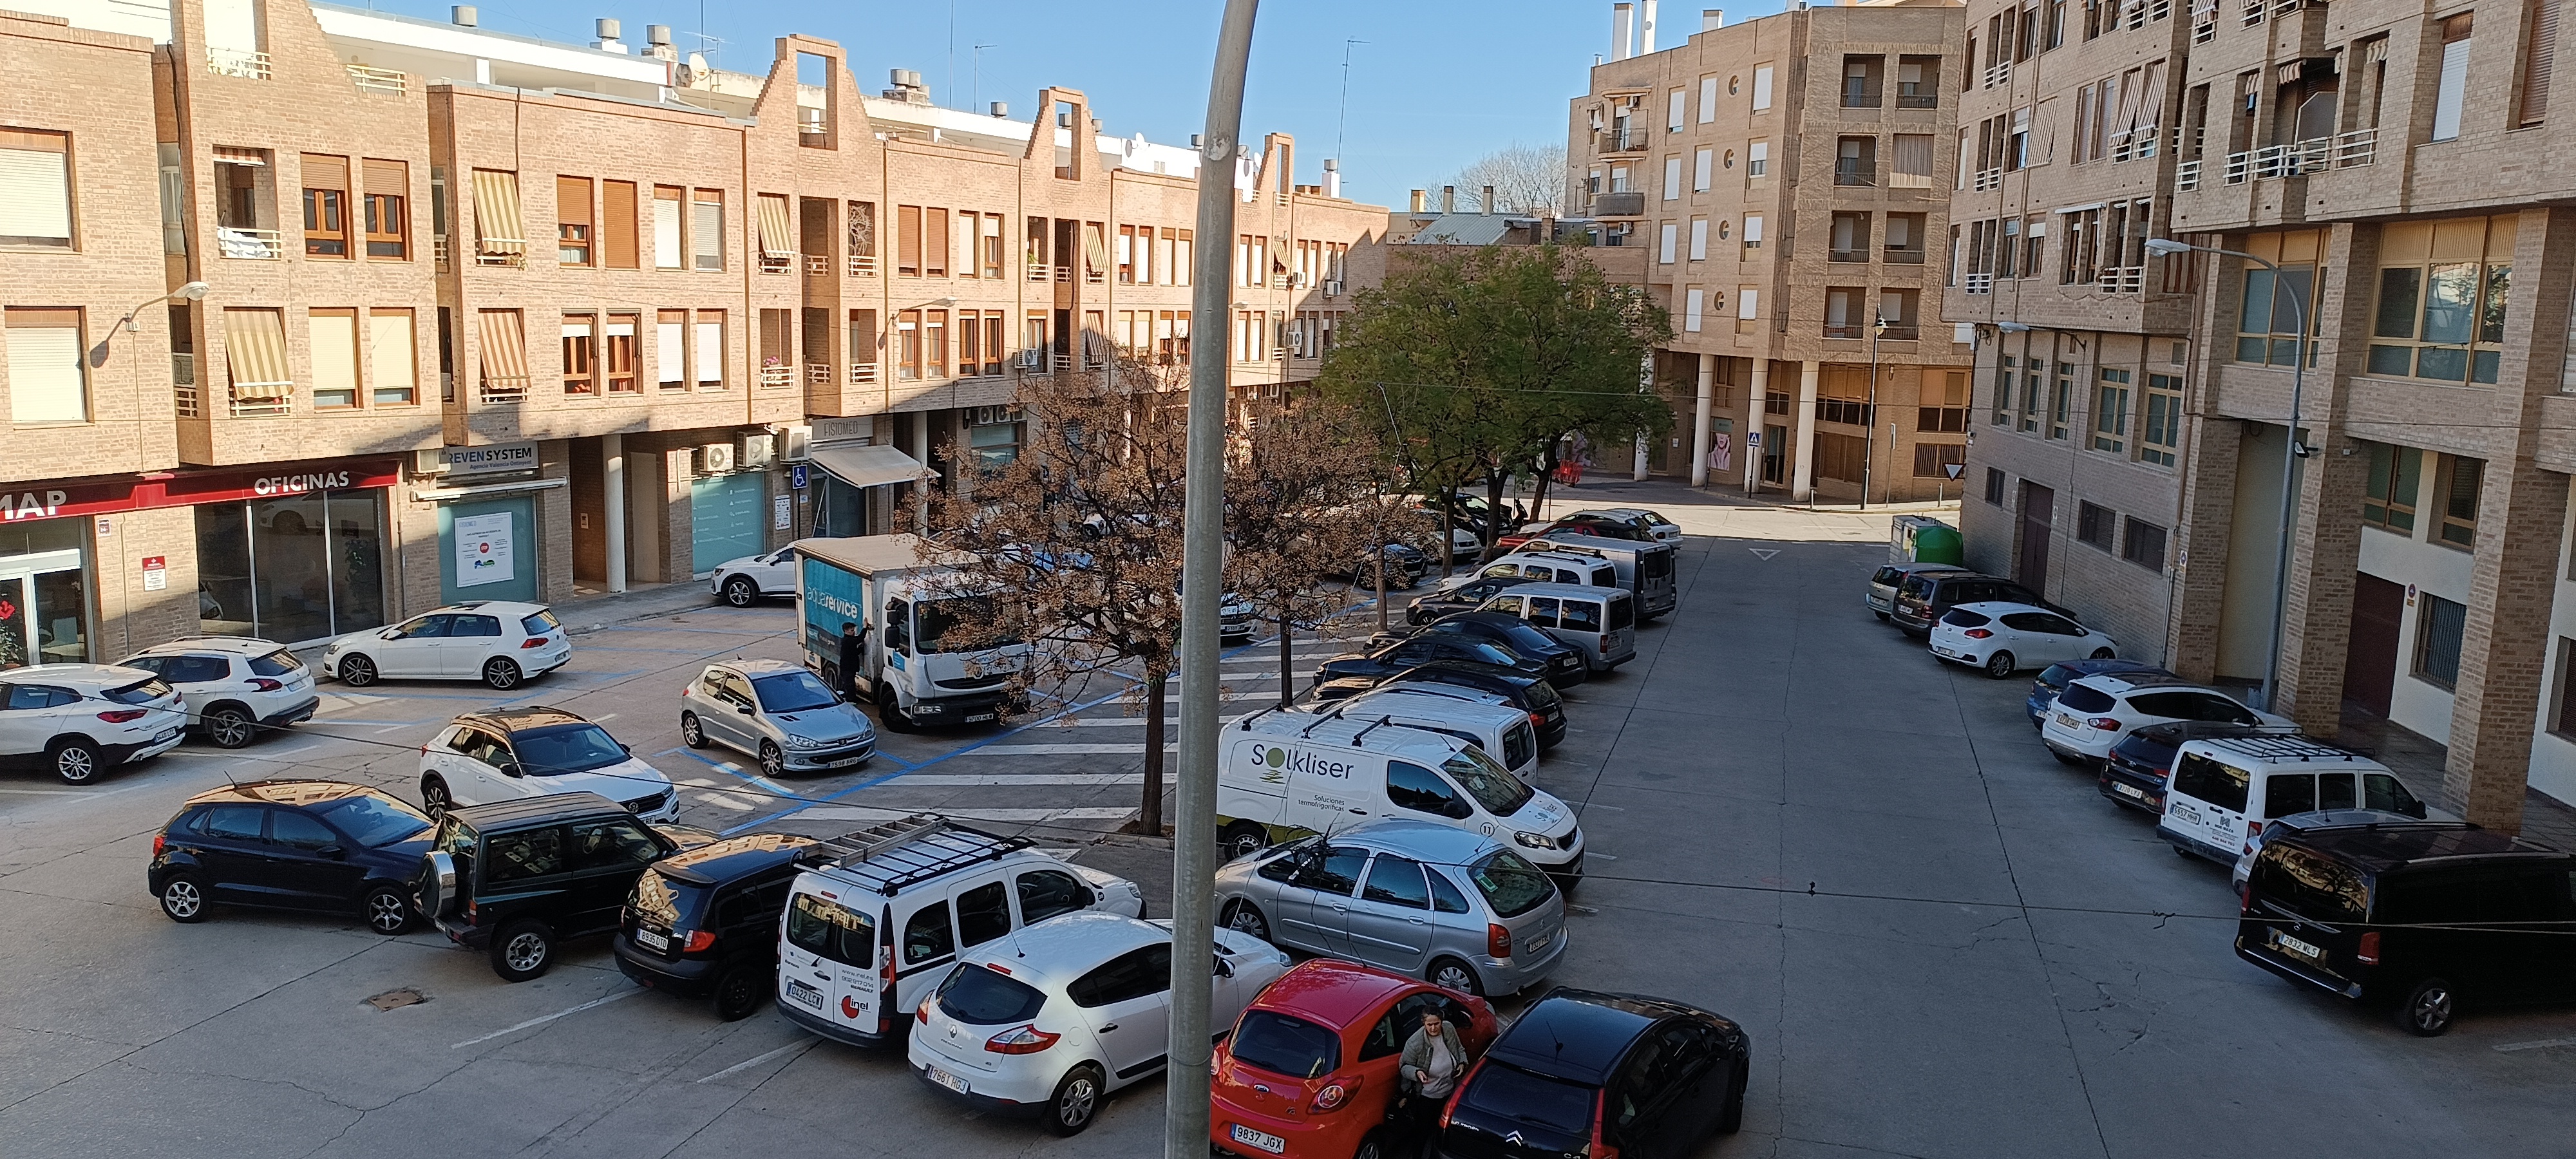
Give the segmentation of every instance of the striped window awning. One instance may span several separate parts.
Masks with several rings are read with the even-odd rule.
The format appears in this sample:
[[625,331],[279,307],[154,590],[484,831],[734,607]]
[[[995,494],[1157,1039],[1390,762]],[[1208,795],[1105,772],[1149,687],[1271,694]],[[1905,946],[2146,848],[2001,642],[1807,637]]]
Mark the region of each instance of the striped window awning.
[[1084,253],[1089,271],[1102,272],[1109,268],[1106,247],[1100,233],[1086,229],[1083,240]]
[[226,309],[223,316],[232,398],[239,402],[278,403],[291,397],[293,385],[281,310],[274,309]]
[[217,146],[213,148],[213,159],[219,163],[252,166],[266,166],[266,161],[262,150],[248,148]]
[[763,256],[773,258],[792,258],[796,252],[790,227],[786,201],[783,197],[764,195],[757,198],[757,219],[759,238]]
[[526,245],[517,174],[503,171],[475,170],[473,174],[473,194],[478,246],[481,252],[493,254],[524,254]]
[[517,310],[482,310],[478,317],[478,333],[482,379],[487,391],[511,391],[525,388],[529,381],[529,368],[522,316]]

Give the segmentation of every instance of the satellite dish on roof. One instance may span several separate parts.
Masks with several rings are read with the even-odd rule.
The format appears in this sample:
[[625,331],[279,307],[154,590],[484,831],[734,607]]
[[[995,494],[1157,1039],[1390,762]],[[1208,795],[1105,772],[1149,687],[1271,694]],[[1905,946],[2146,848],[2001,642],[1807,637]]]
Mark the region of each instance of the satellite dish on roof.
[[709,77],[710,71],[702,53],[692,52],[686,58],[679,71],[679,81],[682,87],[696,87]]

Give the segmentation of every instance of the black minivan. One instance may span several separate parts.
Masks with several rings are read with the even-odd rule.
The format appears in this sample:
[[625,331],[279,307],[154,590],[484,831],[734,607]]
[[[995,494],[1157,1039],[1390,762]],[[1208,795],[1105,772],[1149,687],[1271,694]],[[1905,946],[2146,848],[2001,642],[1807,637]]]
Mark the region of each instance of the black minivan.
[[2043,599],[2039,593],[2013,581],[1967,572],[1936,572],[1909,574],[1898,587],[1889,618],[1899,628],[1914,636],[1928,636],[1931,626],[1956,605],[1989,602],[2008,602],[2040,607],[2076,619],[2073,613]]
[[687,998],[712,999],[718,1017],[728,1021],[744,1018],[768,1004],[775,984],[778,956],[778,927],[798,870],[797,854],[817,844],[816,838],[764,832],[730,838],[681,852],[652,863],[637,879],[625,905],[613,947],[619,970],[637,984]]
[[2450,1027],[2458,1004],[2576,1001],[2576,857],[2464,822],[2408,822],[2283,831],[2266,839],[2249,873],[2235,948],[2240,957],[2288,979],[2362,1001],[2391,1003],[2398,1025],[2419,1036],[2439,1035]]

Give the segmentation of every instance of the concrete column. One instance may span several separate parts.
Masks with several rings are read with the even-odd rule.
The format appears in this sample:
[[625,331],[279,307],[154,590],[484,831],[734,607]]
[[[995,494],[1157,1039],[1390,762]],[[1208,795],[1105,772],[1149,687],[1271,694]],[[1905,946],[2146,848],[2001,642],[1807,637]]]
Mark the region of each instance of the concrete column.
[[1714,355],[1703,353],[1698,355],[1696,384],[1695,415],[1692,442],[1692,457],[1689,477],[1692,487],[1704,487],[1708,482],[1713,396]]
[[1800,383],[1795,415],[1795,440],[1791,490],[1792,500],[1813,501],[1813,478],[1816,406],[1819,392],[1820,361],[1808,360],[1800,362]]
[[[918,412],[913,415],[913,457],[927,468],[931,458],[931,412]],[[915,485],[915,520],[917,533],[927,534],[929,527],[929,492],[937,483],[926,481]]]
[[2514,427],[2497,431],[2484,467],[2471,585],[2448,748],[2443,803],[2474,823],[2519,833],[2544,680],[2569,479],[2537,464],[2544,399],[2556,394],[2568,346],[2565,319],[2576,291],[2576,211],[2536,209],[2519,214],[2514,265],[2534,274],[2514,287],[2501,349],[2505,351],[2491,416]]
[[616,593],[628,590],[627,532],[627,497],[622,435],[613,433],[602,436],[603,487],[605,502],[605,575],[607,592]]
[[1760,463],[1766,448],[1754,446],[1751,435],[1762,430],[1767,412],[1768,379],[1770,371],[1770,360],[1766,357],[1756,357],[1752,361],[1748,406],[1747,436],[1742,442],[1745,448],[1745,492],[1748,497],[1758,492]]

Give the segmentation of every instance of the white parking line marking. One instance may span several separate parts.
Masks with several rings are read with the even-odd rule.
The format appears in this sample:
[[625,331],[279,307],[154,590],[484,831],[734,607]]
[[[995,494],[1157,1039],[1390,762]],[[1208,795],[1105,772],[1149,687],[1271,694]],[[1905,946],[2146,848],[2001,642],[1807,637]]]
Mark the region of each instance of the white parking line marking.
[[93,797],[98,797],[126,791],[134,785],[120,788],[100,790],[66,789],[0,788],[0,793],[31,795],[55,795]]
[[[968,755],[994,754],[1005,755],[1101,755],[1142,754],[1147,746],[1139,742],[1130,744],[1112,743],[1008,744],[989,744],[973,750]],[[1166,745],[1167,751],[1177,751],[1177,744]]]
[[2576,1038],[2559,1038],[2561,1039],[2541,1040],[2497,1045],[2491,1049],[2500,1052],[2515,1052],[2529,1050],[2576,1046]]
[[757,1066],[793,1052],[800,1053],[818,1043],[820,1039],[809,1036],[736,1064],[723,1070],[703,1077],[695,1081],[702,1084],[718,1080]]
[[1143,774],[908,774],[890,779],[882,784],[894,787],[917,788],[940,787],[995,786],[1098,785],[1143,784]]
[[[1029,731],[1036,732],[1047,727],[1107,727],[1120,726],[1143,727],[1148,723],[1147,717],[1139,716],[1049,722]],[[1245,713],[1218,717],[1220,723],[1232,723],[1241,719]],[[1167,727],[1177,726],[1179,717],[1165,717]]]
[[561,1011],[527,1020],[509,1027],[451,1045],[451,1049],[474,1045],[546,1023],[589,1009],[628,998],[642,992],[641,988],[627,988]]
[[373,730],[375,734],[379,735],[390,732],[401,730],[406,728],[415,727],[411,725],[393,725]]
[[[1124,818],[1137,811],[1131,807],[1097,808],[988,808],[958,807],[942,809],[943,815],[970,820],[1031,823],[1061,820],[1110,819]],[[912,810],[834,806],[810,809],[797,815],[796,820],[817,820],[874,822],[900,819],[912,815]]]

